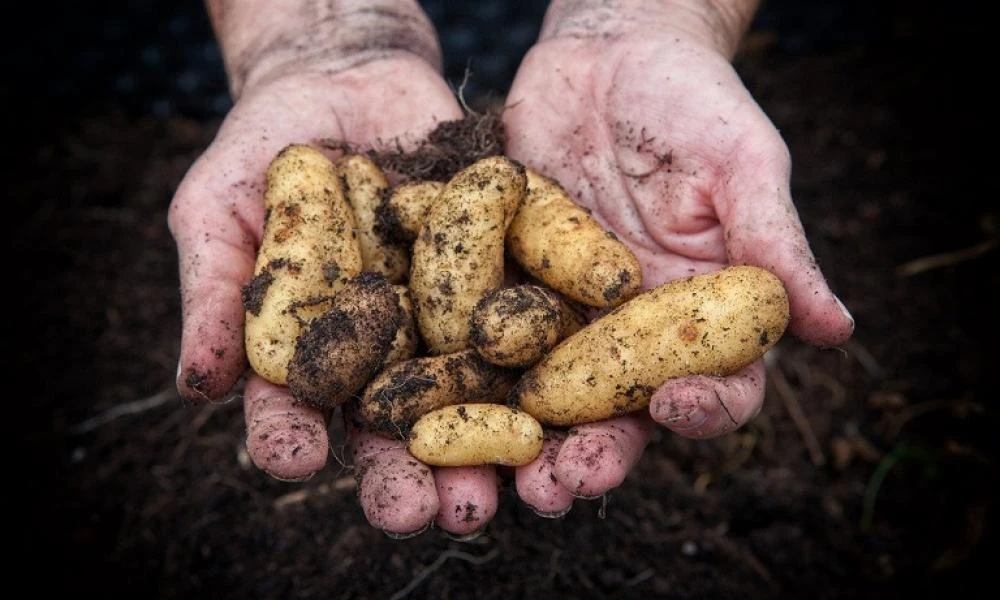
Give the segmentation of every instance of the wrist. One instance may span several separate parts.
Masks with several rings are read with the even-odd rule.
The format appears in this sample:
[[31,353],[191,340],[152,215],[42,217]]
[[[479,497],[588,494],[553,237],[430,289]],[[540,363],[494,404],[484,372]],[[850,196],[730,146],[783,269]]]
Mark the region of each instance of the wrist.
[[275,2],[268,0],[244,0],[237,2],[222,0],[206,0],[210,18],[222,53],[232,96],[236,100],[245,89],[290,72],[310,72],[332,74],[372,61],[397,56],[415,56],[425,61],[437,70],[441,70],[441,51],[433,25],[415,0],[378,0],[366,2],[360,0]]
[[713,48],[728,59],[732,58],[759,5],[761,0],[614,0],[610,2],[598,0],[553,0],[546,14],[541,33],[540,40],[564,37],[573,38],[612,38],[637,35],[680,34]]

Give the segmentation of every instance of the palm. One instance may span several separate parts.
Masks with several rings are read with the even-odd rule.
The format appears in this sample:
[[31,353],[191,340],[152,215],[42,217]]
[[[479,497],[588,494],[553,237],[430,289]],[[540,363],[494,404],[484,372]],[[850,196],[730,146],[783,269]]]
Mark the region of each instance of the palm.
[[[510,154],[561,182],[574,197],[635,251],[642,262],[647,287],[673,278],[718,268],[728,262],[723,216],[735,198],[728,181],[740,171],[766,167],[781,169],[781,165],[760,165],[761,157],[784,154],[784,146],[769,122],[751,98],[726,60],[713,54],[662,42],[619,42],[611,48],[577,40],[551,40],[536,47],[527,58],[510,93],[506,115]],[[753,139],[753,150],[744,145]]]

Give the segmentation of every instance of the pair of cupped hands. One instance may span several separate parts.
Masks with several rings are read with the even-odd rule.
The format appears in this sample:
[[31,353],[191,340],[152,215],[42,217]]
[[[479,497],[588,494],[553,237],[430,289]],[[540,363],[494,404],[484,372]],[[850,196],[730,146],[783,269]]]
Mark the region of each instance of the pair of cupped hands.
[[[178,248],[184,329],[176,384],[183,399],[196,403],[226,401],[241,382],[248,452],[259,469],[280,480],[304,481],[324,468],[332,448],[345,444],[347,460],[358,475],[358,498],[368,522],[393,536],[411,535],[432,526],[459,538],[480,533],[497,511],[501,478],[512,478],[518,498],[542,516],[564,515],[578,498],[597,498],[623,483],[658,425],[687,438],[708,439],[734,431],[760,412],[765,392],[765,369],[761,360],[728,377],[695,376],[668,381],[653,394],[649,410],[569,429],[547,431],[543,453],[531,464],[500,473],[493,466],[428,468],[411,457],[402,442],[346,426],[346,440],[331,440],[327,430],[333,416],[296,402],[288,390],[248,373],[244,347],[241,288],[251,277],[266,215],[262,198],[266,166],[285,145],[337,138],[361,147],[412,147],[441,121],[462,118],[463,108],[436,68],[414,55],[399,51],[326,74],[322,69],[287,70],[257,79],[243,90],[212,143],[184,177],[170,208],[169,224]],[[568,38],[542,41],[524,57],[502,111],[508,156],[554,179],[633,250],[641,261],[645,288],[733,264],[753,264],[772,270],[786,285],[791,307],[790,331],[803,342],[822,347],[840,346],[852,335],[853,319],[829,288],[814,259],[790,195],[790,158],[785,142],[738,77],[727,56],[699,40],[670,35],[652,39],[595,40]]]

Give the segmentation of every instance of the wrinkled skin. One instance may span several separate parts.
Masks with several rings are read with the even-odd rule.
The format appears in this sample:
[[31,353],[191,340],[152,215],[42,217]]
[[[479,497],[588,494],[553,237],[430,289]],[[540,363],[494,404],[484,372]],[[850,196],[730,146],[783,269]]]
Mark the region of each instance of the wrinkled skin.
[[[853,320],[830,290],[814,260],[790,196],[790,158],[784,141],[742,84],[726,57],[705,43],[680,31],[647,36],[622,36],[612,41],[582,37],[552,38],[534,47],[522,64],[508,98],[505,118],[510,156],[562,183],[573,197],[636,252],[642,262],[645,289],[676,278],[716,270],[730,264],[754,264],[770,269],[782,279],[790,295],[792,333],[807,343],[823,347],[842,345],[853,332]],[[765,388],[764,361],[758,361],[730,377],[692,377],[669,381],[654,393],[648,412],[575,428],[556,453],[548,441],[548,460],[537,461],[531,472],[521,473],[517,483],[521,498],[544,514],[562,514],[576,497],[598,496],[619,485],[642,451],[654,421],[687,438],[708,438],[735,431],[761,410]],[[588,460],[601,444],[608,449],[599,461]]]

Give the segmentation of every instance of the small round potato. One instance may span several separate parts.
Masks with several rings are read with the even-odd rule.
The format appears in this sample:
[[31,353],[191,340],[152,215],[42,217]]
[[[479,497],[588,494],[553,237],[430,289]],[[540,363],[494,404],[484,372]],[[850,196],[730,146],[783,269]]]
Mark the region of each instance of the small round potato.
[[441,408],[426,414],[413,425],[408,438],[408,450],[418,460],[432,466],[467,466],[493,464],[511,466],[520,466],[530,463],[541,452],[544,436],[542,427],[536,420],[526,413],[502,404],[459,404]]
[[509,367],[524,367],[534,364],[566,337],[581,328],[584,323],[581,315],[574,310],[556,293],[539,285],[529,284],[521,284],[489,292],[475,307],[471,316],[470,342],[484,359],[494,364]]

